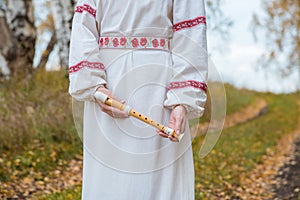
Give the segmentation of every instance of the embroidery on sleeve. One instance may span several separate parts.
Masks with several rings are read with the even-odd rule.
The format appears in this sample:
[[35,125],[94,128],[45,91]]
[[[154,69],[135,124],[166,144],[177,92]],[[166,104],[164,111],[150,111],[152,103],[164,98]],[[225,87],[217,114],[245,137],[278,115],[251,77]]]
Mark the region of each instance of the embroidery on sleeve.
[[92,15],[94,17],[96,17],[96,10],[89,5],[87,4],[82,5],[84,6],[76,6],[75,12],[82,13],[85,11]]
[[105,72],[105,68],[103,64],[104,63],[96,62],[90,62],[86,61],[82,61],[77,64],[73,66],[70,66],[68,71],[69,73],[70,74],[78,71],[82,69],[83,68],[88,68],[95,69],[104,70]]
[[206,17],[202,16],[200,16],[194,19],[182,21],[173,25],[173,28],[174,32],[183,29],[187,28],[191,28],[198,25],[202,24],[206,25]]
[[192,87],[203,90],[206,94],[207,90],[207,86],[206,83],[194,81],[192,80],[187,80],[189,81],[175,82],[171,82],[169,85],[168,90],[176,89],[181,88],[188,87]]

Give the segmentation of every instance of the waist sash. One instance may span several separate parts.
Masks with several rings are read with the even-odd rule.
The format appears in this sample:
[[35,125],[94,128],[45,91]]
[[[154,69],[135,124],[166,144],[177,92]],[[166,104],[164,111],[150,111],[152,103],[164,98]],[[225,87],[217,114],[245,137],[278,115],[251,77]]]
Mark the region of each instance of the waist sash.
[[100,49],[101,48],[107,48],[128,49],[157,49],[170,51],[170,39],[165,38],[153,37],[100,37],[98,42],[99,42]]

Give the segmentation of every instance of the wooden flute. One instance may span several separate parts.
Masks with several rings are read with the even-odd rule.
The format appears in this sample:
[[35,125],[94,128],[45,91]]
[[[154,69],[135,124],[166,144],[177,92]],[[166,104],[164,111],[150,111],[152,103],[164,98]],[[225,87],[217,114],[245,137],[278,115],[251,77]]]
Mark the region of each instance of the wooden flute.
[[125,112],[130,115],[160,130],[166,134],[174,137],[179,141],[182,139],[183,135],[184,134],[177,135],[175,131],[175,130],[172,129],[157,122],[156,122],[150,118],[136,111],[129,106],[130,105],[122,104],[122,103],[111,98],[107,95],[101,92],[97,91],[94,96],[96,99],[104,103],[109,106],[114,107],[120,110]]

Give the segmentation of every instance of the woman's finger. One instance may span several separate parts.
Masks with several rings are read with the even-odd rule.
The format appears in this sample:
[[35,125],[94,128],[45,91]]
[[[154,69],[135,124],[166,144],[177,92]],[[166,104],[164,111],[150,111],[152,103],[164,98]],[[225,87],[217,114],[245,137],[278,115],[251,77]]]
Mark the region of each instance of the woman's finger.
[[157,132],[161,137],[168,138],[168,135],[163,132],[159,130],[157,130]]
[[[102,111],[106,113],[112,117],[117,118],[125,118],[129,117],[129,115],[123,111],[120,110],[116,108],[109,106],[102,102],[98,100],[97,101]],[[112,93],[107,89],[103,87],[100,87],[96,90],[103,93],[107,95],[111,98],[116,101],[118,101],[124,104],[125,102],[126,101],[122,101],[115,97],[112,97]]]
[[185,114],[186,116],[186,111],[184,107],[182,106],[176,106],[174,109],[175,120],[174,127],[176,132],[180,134],[183,133],[184,133],[185,129],[185,125],[186,119]]
[[181,134],[185,132],[185,118],[180,118],[178,121],[177,129],[175,130],[177,130],[179,134]]
[[173,142],[178,142],[178,139],[174,137],[164,133],[165,132],[163,132],[159,130],[157,130],[157,133],[162,137],[171,139],[169,140]]
[[125,112],[113,107],[110,107],[110,111],[111,111],[113,117],[116,118],[126,118],[130,116]]
[[167,137],[171,140],[170,141],[174,142],[178,142],[178,139],[172,136]]
[[107,105],[99,101],[97,101],[102,111],[106,113],[112,117],[117,118],[125,118],[129,117],[129,115],[123,111],[122,111],[118,109]]

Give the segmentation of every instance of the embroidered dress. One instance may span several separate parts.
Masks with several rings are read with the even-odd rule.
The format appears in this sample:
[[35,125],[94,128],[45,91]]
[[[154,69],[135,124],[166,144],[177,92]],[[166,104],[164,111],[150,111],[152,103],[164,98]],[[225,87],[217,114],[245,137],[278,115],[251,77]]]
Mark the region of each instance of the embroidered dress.
[[207,87],[206,20],[203,0],[116,0],[79,0],[74,15],[70,48],[69,74],[70,81],[69,92],[74,99],[84,102],[83,138],[84,148],[82,199],[87,200],[190,200],[194,199],[194,172],[191,139],[187,122],[184,137],[180,143],[175,143],[159,136],[154,128],[132,118],[112,118],[102,111],[95,101],[94,94],[98,87],[105,86],[118,98],[126,101],[131,107],[161,123],[167,125],[172,107],[181,104],[185,106],[188,118],[200,117],[203,113]]

